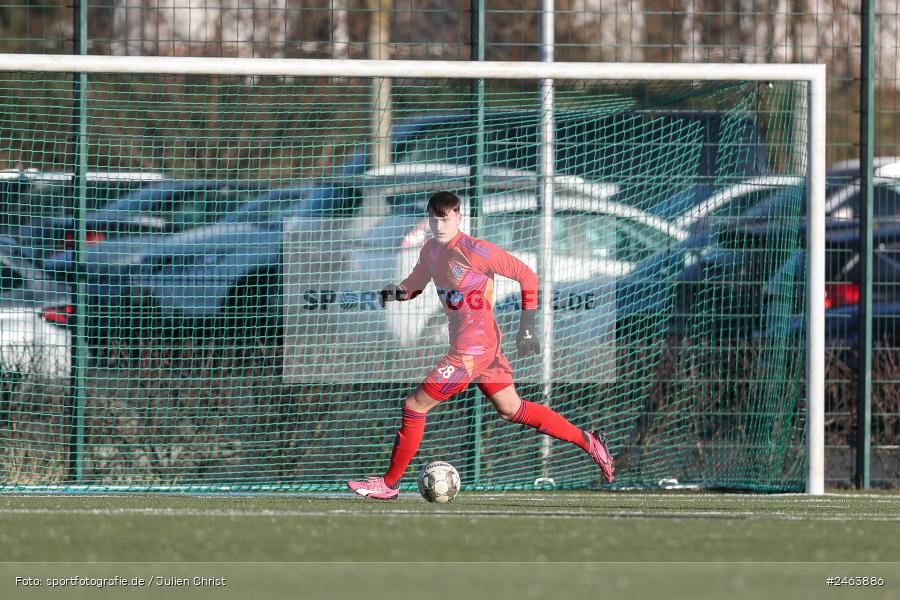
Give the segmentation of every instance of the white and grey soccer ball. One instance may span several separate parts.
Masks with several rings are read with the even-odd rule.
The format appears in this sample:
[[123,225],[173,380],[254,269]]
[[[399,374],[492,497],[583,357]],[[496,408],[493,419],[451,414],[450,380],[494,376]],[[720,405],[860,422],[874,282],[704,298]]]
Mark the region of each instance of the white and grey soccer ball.
[[454,499],[460,488],[460,477],[456,469],[449,463],[442,461],[436,461],[425,465],[420,471],[417,479],[419,492],[428,502],[447,503]]

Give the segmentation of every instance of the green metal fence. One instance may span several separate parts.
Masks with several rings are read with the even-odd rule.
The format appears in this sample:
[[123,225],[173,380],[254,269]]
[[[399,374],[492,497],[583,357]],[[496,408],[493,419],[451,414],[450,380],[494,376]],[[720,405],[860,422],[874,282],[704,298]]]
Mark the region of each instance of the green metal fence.
[[[858,5],[841,1],[821,2],[734,0],[719,3],[699,0],[557,0],[555,15],[555,60],[563,61],[823,62],[829,66],[828,165],[861,158],[862,88],[872,84],[872,152],[874,157],[899,156],[895,119],[898,110],[900,9],[895,1],[863,2],[874,9],[874,62],[867,81],[861,80],[863,56],[863,18]],[[399,1],[278,1],[256,6],[187,1],[161,3],[151,8],[140,2],[127,0],[74,7],[63,3],[0,5],[0,52],[225,56],[438,59],[468,60],[477,55],[480,42],[471,23],[479,2]],[[893,334],[897,321],[889,305],[900,301],[889,267],[899,253],[889,237],[873,256],[874,300],[884,312],[876,314],[872,344],[871,485],[896,486],[900,477],[900,414],[897,395],[899,351]],[[827,483],[839,486],[851,485],[856,476],[857,384],[861,353],[855,340],[853,318],[836,316],[832,322],[843,334],[829,338]],[[539,57],[540,5],[536,0],[486,2],[484,9],[483,56],[489,60],[534,60]],[[893,197],[896,173],[875,173],[875,223],[883,232],[900,223],[900,202]],[[282,168],[318,171],[332,167],[345,150],[331,146],[319,156],[300,165],[282,163]],[[71,140],[55,141],[56,158],[47,165],[57,170],[70,166]],[[28,160],[7,151],[0,158],[3,168],[28,167]],[[77,12],[82,7],[86,12],[86,37],[80,50]],[[831,281],[834,293],[847,281],[866,287],[848,271],[846,279]],[[0,135],[12,140],[16,134],[8,122],[1,123]],[[123,162],[108,167],[148,170],[147,165]],[[849,212],[836,217],[857,221],[860,214]],[[359,135],[365,137],[367,126],[359,122]],[[191,157],[199,166],[205,158],[195,155]],[[837,261],[845,250],[834,249]]]

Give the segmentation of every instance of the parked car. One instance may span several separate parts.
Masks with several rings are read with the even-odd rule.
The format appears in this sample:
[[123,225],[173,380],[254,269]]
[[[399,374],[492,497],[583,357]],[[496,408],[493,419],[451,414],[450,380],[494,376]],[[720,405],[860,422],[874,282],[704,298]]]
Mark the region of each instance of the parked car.
[[[805,243],[806,219],[806,183],[794,184],[787,180],[762,200],[738,204],[726,217],[702,218],[692,223],[684,217],[675,222],[692,230],[692,237],[639,264],[619,285],[619,316],[633,314],[631,322],[658,323],[662,331],[675,335],[712,335],[730,337],[746,337],[759,331],[766,319],[775,317],[762,288]],[[857,165],[847,163],[833,166],[827,174],[825,210],[829,237],[842,235],[857,228],[860,190]],[[900,169],[900,162],[885,157],[876,164],[874,207],[876,222],[883,226],[900,225],[900,180],[893,178],[894,170]],[[718,194],[695,208],[717,204]],[[890,307],[885,304],[876,308],[884,314]],[[855,310],[845,306],[843,312]]]
[[8,251],[15,246],[15,240],[7,237],[0,237],[0,378],[9,383],[39,379],[64,379],[68,377],[70,366],[70,335],[66,328],[54,322],[54,307],[67,304],[69,299],[66,286],[45,277],[27,263]]
[[[559,110],[555,113],[556,173],[619,184],[618,202],[634,206],[652,214],[669,218],[683,213],[724,186],[769,173],[764,141],[759,124],[753,116],[709,111],[655,111],[627,110],[613,113]],[[434,115],[414,117],[394,126],[392,132],[392,164],[447,163],[465,165],[474,165],[476,119],[469,112],[448,112]],[[488,111],[484,121],[485,165],[499,168],[536,171],[538,167],[540,118],[538,111]],[[370,168],[370,147],[362,146],[334,173],[338,179],[362,175]],[[739,150],[721,152],[721,138],[728,136],[728,147]],[[729,179],[723,181],[721,174],[727,171]],[[682,143],[674,143],[680,134]]]
[[[835,165],[826,173],[825,200],[825,213],[829,218],[853,221],[859,219],[860,196],[861,192],[858,170],[858,161],[846,161]],[[873,180],[873,212],[876,220],[892,219],[900,221],[900,160],[889,157],[883,157],[876,161]],[[754,218],[762,222],[771,216],[790,210],[795,214],[803,217],[807,214],[806,191],[806,183],[784,187],[770,195],[755,206],[748,207],[744,216]],[[798,197],[804,200],[797,204]]]
[[[343,196],[333,196],[326,187],[305,185],[271,190],[239,206],[214,223],[169,234],[156,233],[108,238],[87,247],[84,263],[78,268],[74,251],[61,252],[43,262],[43,271],[62,281],[74,281],[77,274],[84,278],[88,291],[88,331],[94,347],[115,338],[140,337],[141,324],[158,323],[195,330],[200,335],[222,326],[226,315],[243,310],[268,315],[270,327],[277,327],[278,310],[265,311],[268,302],[278,305],[281,300],[256,292],[269,286],[277,288],[281,262],[282,220],[289,217],[335,217],[344,214]],[[72,307],[59,306],[56,312],[72,314]]]
[[[537,174],[531,171],[490,169],[486,172],[484,193],[479,206],[481,227],[476,231],[472,220],[467,169],[456,165],[398,165],[379,171],[370,171],[371,185],[367,191],[373,197],[384,197],[374,203],[386,206],[389,213],[365,235],[354,241],[340,273],[325,278],[341,282],[341,291],[359,295],[379,290],[387,282],[398,282],[410,272],[427,237],[427,218],[424,209],[429,194],[436,189],[454,190],[463,200],[463,230],[497,244],[533,268],[537,268],[541,217],[535,192],[538,187]],[[660,219],[635,208],[613,202],[617,185],[600,182],[590,182],[576,176],[559,176],[555,180],[553,243],[554,251],[554,284],[600,280],[610,282],[628,272],[634,263],[660,249],[685,237],[684,232]],[[440,302],[435,294],[427,293],[415,302],[391,305],[385,313],[385,324],[393,342],[413,347],[446,336]],[[518,285],[504,278],[495,280],[494,294],[497,311],[508,310],[518,303]],[[351,331],[372,326],[358,320],[360,313],[345,312],[343,330]]]
[[[261,182],[234,182],[210,180],[192,181],[169,181],[147,187],[124,196],[88,213],[85,220],[86,238],[89,245],[95,244],[109,237],[119,237],[144,233],[171,233],[213,222],[233,211],[242,204],[255,198],[266,189]],[[21,228],[18,236],[22,254],[40,263],[50,255],[74,247],[75,221],[72,216],[43,220]]]
[[[825,332],[827,345],[855,344],[858,340],[858,308],[861,281],[858,227],[833,221],[826,234]],[[874,340],[895,344],[900,338],[900,300],[896,291],[900,288],[900,223],[878,223],[873,233],[872,331]],[[767,305],[772,316],[767,327],[758,333],[762,336],[802,335],[805,331],[803,286],[797,283],[805,280],[807,255],[805,250],[798,250],[784,262],[766,283],[763,289]]]
[[[43,172],[33,169],[0,171],[0,235],[20,236],[20,228],[29,226],[46,219],[71,217],[77,202],[73,175],[65,173]],[[144,187],[165,181],[168,177],[161,172],[126,171],[92,172],[88,171],[85,179],[87,210],[96,210],[112,200]]]
[[[889,219],[900,223],[900,173],[895,177],[887,177],[877,176],[873,178],[873,213],[875,221],[881,221]],[[827,215],[834,218],[858,221],[860,217],[861,191],[860,181],[856,180],[831,194],[827,197],[825,210]]]
[[[236,240],[227,237],[237,232],[268,227],[280,228],[280,222],[288,215],[323,214],[339,214],[335,197],[327,193],[328,189],[312,185],[303,185],[296,187],[276,189],[262,192],[254,198],[237,205],[212,205],[213,209],[199,215],[193,212],[191,216],[172,215],[172,221],[184,222],[197,220],[199,225],[174,232],[153,231],[93,240],[87,249],[86,259],[80,267],[76,265],[76,253],[71,249],[54,254],[43,262],[44,269],[60,280],[72,280],[80,272],[90,280],[102,275],[124,274],[129,275],[146,268],[176,260],[183,262],[198,253],[202,253],[203,247],[191,245],[198,239],[206,246],[220,244],[228,245]],[[217,216],[221,217],[214,223],[202,223]],[[230,212],[219,214],[219,209],[231,208]]]
[[712,337],[747,337],[759,327],[764,314],[761,287],[787,258],[801,246],[803,226],[799,218],[799,207],[804,201],[804,187],[795,185],[778,189],[771,197],[725,218],[714,217],[695,221],[689,225],[693,231],[689,237],[640,262],[619,283],[617,291],[621,333],[626,336],[681,335]]
[[668,210],[662,211],[666,216],[673,217],[676,225],[680,228],[691,232],[699,230],[699,228],[712,226],[711,219],[724,224],[780,191],[788,191],[787,188],[803,186],[804,178],[790,175],[767,175],[751,178],[719,190],[679,215],[670,215]]

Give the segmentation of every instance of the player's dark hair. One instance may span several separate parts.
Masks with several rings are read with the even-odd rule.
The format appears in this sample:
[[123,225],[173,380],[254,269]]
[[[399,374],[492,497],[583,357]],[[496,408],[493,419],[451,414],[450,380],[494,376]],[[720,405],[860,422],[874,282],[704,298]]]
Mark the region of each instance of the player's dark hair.
[[461,204],[460,198],[451,192],[447,191],[439,191],[432,194],[429,199],[427,206],[427,210],[429,214],[439,217],[444,217],[454,211],[459,212]]

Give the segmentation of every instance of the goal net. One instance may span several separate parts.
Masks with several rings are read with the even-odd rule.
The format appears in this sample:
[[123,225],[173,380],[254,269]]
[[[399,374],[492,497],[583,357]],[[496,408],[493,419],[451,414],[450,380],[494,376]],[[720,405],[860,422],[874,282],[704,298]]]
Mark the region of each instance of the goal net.
[[[500,246],[536,271],[541,281],[538,329],[543,345],[540,356],[519,357],[515,343],[521,299],[518,284],[497,274],[490,299],[521,398],[549,405],[580,428],[604,428],[617,461],[617,488],[698,486],[766,491],[817,489],[820,451],[809,434],[817,420],[818,303],[806,298],[820,271],[815,259],[820,220],[807,199],[821,193],[821,132],[812,126],[821,110],[818,67],[641,65],[559,65],[172,59],[60,58],[45,63],[1,56],[0,254],[3,271],[0,347],[0,490],[339,490],[347,479],[386,470],[403,400],[448,351],[446,294],[431,282],[418,299],[380,307],[379,291],[409,275],[431,233],[424,205],[433,191],[448,190],[462,198],[462,231]],[[602,474],[579,448],[501,419],[474,384],[429,413],[424,441],[403,485],[413,489],[417,467],[438,458],[457,466],[465,489],[593,488]]]

